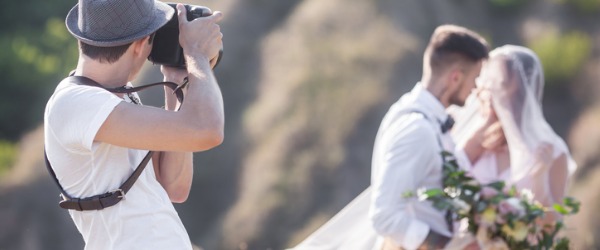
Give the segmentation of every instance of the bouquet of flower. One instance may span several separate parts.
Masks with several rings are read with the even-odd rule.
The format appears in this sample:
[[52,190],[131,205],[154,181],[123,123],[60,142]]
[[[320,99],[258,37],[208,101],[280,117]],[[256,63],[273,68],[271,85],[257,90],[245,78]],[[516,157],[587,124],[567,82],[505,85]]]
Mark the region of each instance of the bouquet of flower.
[[[533,199],[533,194],[527,190],[518,191],[515,187],[507,187],[505,183],[500,181],[484,185],[479,183],[464,171],[460,169],[454,157],[449,152],[442,152],[445,160],[443,172],[444,178],[444,189],[417,190],[416,196],[421,200],[430,200],[435,208],[442,210],[450,210],[454,215],[455,220],[468,219],[468,231],[474,235],[481,246],[485,248],[504,249],[569,249],[569,240],[564,237],[558,237],[558,233],[565,226],[560,220],[551,225],[542,225],[542,219],[546,213],[553,211],[565,215],[578,213],[580,203],[572,198],[568,197],[564,199],[564,204],[556,204],[551,208],[547,208]],[[412,192],[408,192],[404,197],[412,197],[416,195]]]

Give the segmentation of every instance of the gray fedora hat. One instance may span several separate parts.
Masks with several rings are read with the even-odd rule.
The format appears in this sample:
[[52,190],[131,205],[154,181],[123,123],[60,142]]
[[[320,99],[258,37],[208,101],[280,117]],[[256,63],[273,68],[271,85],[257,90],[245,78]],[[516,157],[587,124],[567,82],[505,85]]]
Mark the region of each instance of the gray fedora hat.
[[169,21],[174,14],[175,10],[167,4],[154,0],[79,0],[79,2],[71,9],[66,18],[66,25],[70,33],[79,40],[87,44],[102,47],[107,47],[123,45],[142,38],[151,34]]

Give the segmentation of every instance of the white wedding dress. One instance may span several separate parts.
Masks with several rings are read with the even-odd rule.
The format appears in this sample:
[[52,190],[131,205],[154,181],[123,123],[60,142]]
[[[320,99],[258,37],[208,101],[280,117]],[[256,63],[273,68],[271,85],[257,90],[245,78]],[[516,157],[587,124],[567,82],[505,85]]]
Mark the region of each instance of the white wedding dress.
[[377,242],[378,236],[371,224],[368,215],[371,197],[371,188],[369,187],[358,196],[345,207],[330,220],[293,249],[298,250],[329,250],[340,249],[373,250],[381,248],[382,242]]
[[[543,171],[542,175],[546,176],[544,188],[535,191],[535,198],[555,202],[561,202],[555,197],[562,197],[566,191],[569,178],[575,170],[576,166],[565,143],[553,130],[545,120],[541,105],[544,83],[542,67],[536,55],[529,49],[517,46],[507,45],[491,51],[489,60],[484,67],[478,82],[478,89],[489,91],[493,107],[502,125],[507,141],[508,161],[505,167],[498,167],[499,158],[506,157],[494,152],[486,152],[473,165],[470,171],[476,179],[483,183],[502,180],[511,185],[515,185],[519,188],[530,188],[535,184],[530,176],[537,171]],[[293,249],[300,250],[324,250],[345,249],[368,250],[381,248],[381,242],[377,242],[378,236],[368,219],[371,191],[369,187],[362,193],[324,225]],[[451,133],[458,145],[483,121],[480,111],[481,104],[475,92],[467,101],[466,105],[461,108],[452,107],[450,111],[457,121]],[[475,239],[466,230],[462,229],[455,236],[446,249],[462,249]],[[562,168],[564,175],[553,175],[552,168]],[[461,229],[466,228],[463,222]],[[539,153],[546,150],[545,154]]]

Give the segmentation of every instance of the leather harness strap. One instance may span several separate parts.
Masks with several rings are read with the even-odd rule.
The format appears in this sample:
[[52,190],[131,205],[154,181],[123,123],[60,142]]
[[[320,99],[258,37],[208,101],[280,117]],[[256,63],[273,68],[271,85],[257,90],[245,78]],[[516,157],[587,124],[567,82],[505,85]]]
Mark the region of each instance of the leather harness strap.
[[[80,211],[95,210],[100,210],[115,205],[125,198],[126,195],[143,171],[152,157],[154,151],[149,151],[128,179],[117,189],[106,193],[85,198],[76,198],[71,196],[64,190],[51,166],[45,150],[44,151],[45,162],[47,169],[60,189],[62,200],[58,203],[61,208]],[[91,79],[81,76],[75,76],[71,75],[66,79],[71,79],[74,83],[102,88],[113,93],[121,93],[128,94],[140,91],[150,87],[162,85],[166,86],[172,89],[178,100],[183,103],[183,93],[182,89],[187,85],[187,77],[182,86],[172,82],[159,82],[141,86],[128,88],[126,87],[112,88],[105,88]],[[131,98],[134,103],[139,104],[133,98]]]
[[60,188],[62,200],[59,203],[60,208],[69,209],[80,211],[91,210],[100,210],[104,208],[112,206],[124,199],[126,194],[131,188],[147,165],[154,153],[150,150],[129,178],[117,189],[106,193],[85,198],[75,198],[67,194],[58,180],[50,164],[45,151],[44,152],[46,166],[55,182]]

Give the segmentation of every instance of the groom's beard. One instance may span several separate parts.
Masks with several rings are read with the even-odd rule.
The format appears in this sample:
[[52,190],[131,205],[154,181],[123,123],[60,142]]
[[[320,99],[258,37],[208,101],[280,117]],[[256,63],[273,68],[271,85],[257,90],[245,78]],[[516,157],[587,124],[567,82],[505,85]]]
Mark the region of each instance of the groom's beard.
[[456,105],[462,107],[464,106],[466,99],[467,98],[463,99],[459,96],[460,94],[460,93],[458,90],[457,92],[450,96],[449,103],[449,104],[454,105]]
[[[455,105],[461,107],[463,107],[465,103],[467,98],[470,94],[472,91],[472,89],[467,89],[467,83],[464,79],[463,81],[457,84],[458,85],[449,96],[448,99],[448,104],[451,105]],[[448,90],[447,88],[446,91]]]

